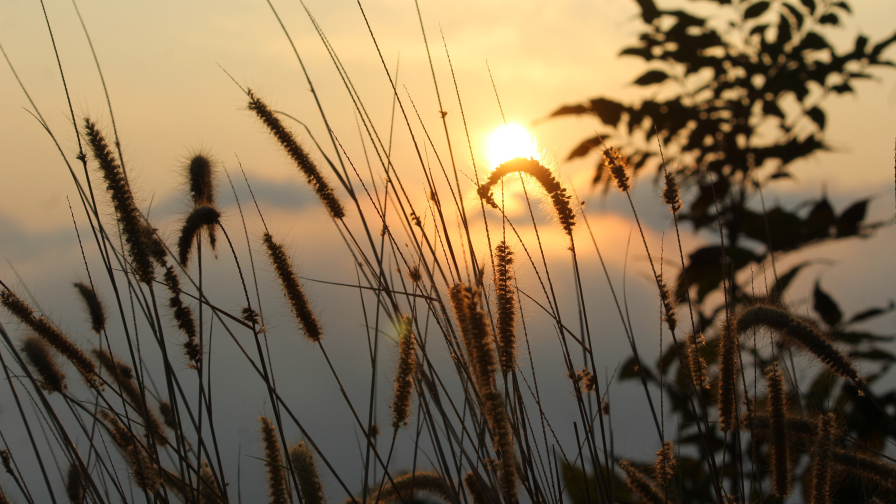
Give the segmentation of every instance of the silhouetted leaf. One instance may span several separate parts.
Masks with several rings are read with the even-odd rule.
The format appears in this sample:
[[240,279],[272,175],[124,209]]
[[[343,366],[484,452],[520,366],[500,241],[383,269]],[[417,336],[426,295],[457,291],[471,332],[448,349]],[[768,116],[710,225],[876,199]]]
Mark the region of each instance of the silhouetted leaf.
[[562,462],[562,469],[566,484],[567,494],[573,504],[591,504],[591,502],[598,502],[598,496],[600,491],[596,480],[593,475],[586,475],[582,470],[577,467],[569,465],[565,462]]
[[873,61],[877,61],[877,59],[882,52],[893,43],[896,42],[896,32],[893,35],[886,39],[875,45],[872,50],[869,54],[869,58]]
[[837,237],[853,236],[859,233],[859,224],[864,220],[867,210],[868,200],[862,200],[852,205],[844,211],[836,221]]
[[879,348],[876,348],[871,350],[852,353],[851,356],[854,358],[873,361],[891,362],[896,361],[896,357],[891,353]]
[[551,113],[549,117],[553,117],[565,115],[574,115],[583,114],[589,112],[589,110],[586,106],[581,104],[573,105],[563,106]]
[[833,91],[839,94],[850,93],[854,91],[852,87],[847,83],[846,83],[832,87]]
[[817,107],[814,107],[808,111],[807,114],[818,126],[820,130],[823,130],[825,126],[825,115],[823,111]]
[[837,15],[833,13],[828,13],[820,18],[819,21],[822,24],[839,25],[839,19]]
[[806,233],[806,238],[809,240],[826,238],[831,235],[831,229],[834,223],[835,219],[834,211],[826,197],[817,203],[810,212],[805,221]]
[[602,136],[596,136],[582,142],[571,152],[567,158],[569,160],[587,155],[590,151],[599,146],[602,139]]
[[793,281],[800,271],[803,268],[811,263],[811,261],[806,261],[792,268],[782,275],[778,277],[778,279],[770,291],[768,297],[774,302],[780,300],[784,292],[792,281]]
[[816,5],[814,0],[801,0],[801,2],[813,15],[816,8]]
[[856,43],[854,53],[859,56],[864,56],[869,40],[866,36],[860,36],[856,38]]
[[784,114],[774,99],[770,100],[763,101],[763,113],[767,115],[772,115],[784,119]]
[[653,0],[636,0],[642,10],[642,17],[645,22],[649,24],[653,22],[659,15],[659,11],[655,4]]
[[822,36],[815,32],[808,32],[798,47],[798,51],[826,49],[830,47],[826,40]]
[[896,306],[891,299],[891,301],[888,307],[878,307],[865,310],[856,314],[847,321],[845,325],[849,325],[878,317],[885,314],[892,312]]
[[752,5],[745,10],[744,15],[745,20],[751,19],[759,16],[763,14],[771,4],[767,1],[761,1],[757,3]]
[[813,308],[819,315],[826,324],[833,327],[840,323],[842,319],[842,313],[837,304],[829,295],[820,288],[820,284],[817,280],[813,293],[814,302],[813,303]]
[[600,119],[604,123],[611,126],[616,127],[620,120],[625,107],[617,102],[603,98],[599,98],[591,100],[591,109]]
[[846,2],[840,1],[833,3],[832,6],[837,7],[838,7],[844,10],[848,13],[851,13],[851,9]]
[[641,86],[645,86],[660,83],[668,79],[668,75],[664,72],[659,70],[652,70],[647,72],[637,79],[634,84]]

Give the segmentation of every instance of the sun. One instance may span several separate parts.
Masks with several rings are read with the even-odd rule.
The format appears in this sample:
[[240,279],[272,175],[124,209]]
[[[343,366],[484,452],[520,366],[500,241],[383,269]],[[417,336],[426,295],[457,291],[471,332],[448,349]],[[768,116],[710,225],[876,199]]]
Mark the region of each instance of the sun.
[[496,129],[489,137],[487,141],[486,155],[490,164],[494,167],[515,158],[530,158],[539,159],[539,154],[535,140],[524,127],[516,124],[509,124]]

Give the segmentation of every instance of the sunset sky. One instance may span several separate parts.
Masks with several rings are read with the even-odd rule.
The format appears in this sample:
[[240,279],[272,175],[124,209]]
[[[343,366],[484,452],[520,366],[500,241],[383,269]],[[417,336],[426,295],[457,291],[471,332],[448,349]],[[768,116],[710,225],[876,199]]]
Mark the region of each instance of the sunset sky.
[[[303,72],[277,20],[264,0],[113,2],[82,0],[78,4],[104,73],[128,170],[142,209],[156,217],[164,235],[173,237],[188,200],[181,168],[188,154],[204,149],[222,163],[234,178],[254,238],[263,229],[249,207],[237,160],[241,160],[269,226],[292,248],[302,269],[311,277],[339,282],[357,282],[343,242],[295,168],[246,107],[246,97],[222,69],[277,108],[305,122],[329,156],[334,153]],[[614,192],[607,196],[588,187],[595,160],[563,161],[578,142],[595,133],[597,122],[584,118],[544,119],[556,108],[600,95],[635,101],[646,95],[630,83],[647,68],[640,60],[616,56],[635,39],[641,27],[635,0],[462,0],[444,1],[420,0],[420,9],[456,159],[461,176],[473,177],[470,150],[479,170],[488,165],[487,137],[504,124],[486,64],[490,67],[507,121],[527,127],[564,183],[575,187],[586,206],[613,280],[621,282],[621,267],[629,257],[629,294],[635,303],[657,309],[642,245],[635,237],[626,257],[626,242],[634,224],[627,202]],[[876,81],[859,82],[856,93],[827,101],[827,140],[834,150],[818,153],[794,166],[795,181],[782,182],[765,193],[766,201],[790,206],[826,191],[837,210],[857,199],[872,197],[869,218],[888,222],[873,238],[814,248],[802,255],[782,259],[791,264],[809,257],[822,259],[793,286],[793,302],[804,311],[816,278],[841,297],[846,314],[896,298],[893,161],[896,126],[896,69],[883,70]],[[65,326],[85,333],[81,308],[71,303],[70,281],[86,276],[66,198],[70,198],[83,239],[88,227],[68,171],[52,141],[29,112],[30,105],[5,62],[0,64],[0,279],[20,286],[15,273]],[[423,136],[415,106],[443,162],[447,162],[446,141],[417,11],[412,0],[367,0],[362,3],[386,66],[393,75],[398,65],[398,91],[419,141]],[[76,170],[77,141],[40,2],[3,0],[0,4],[0,44]],[[306,5],[337,52],[380,133],[388,135],[392,110],[392,89],[356,1],[350,0],[306,0]],[[353,163],[369,180],[353,104],[300,2],[276,0],[275,5],[301,56],[335,132]],[[87,41],[70,0],[45,0],[76,118],[93,117],[111,135],[109,112]],[[896,30],[896,1],[854,0],[854,16],[831,38],[842,46],[859,31],[878,41]],[[670,243],[671,220],[649,175],[642,178],[634,193],[652,248]],[[400,112],[394,124],[393,163],[423,195],[418,159]],[[357,328],[339,317],[340,292],[315,285],[322,318],[331,328]],[[241,223],[224,175],[218,188],[226,223],[237,230]],[[595,308],[609,330],[619,325],[602,283],[592,295],[605,303]],[[566,242],[547,231],[548,257],[567,268]],[[608,345],[605,365],[610,371],[628,352],[620,337]],[[582,264],[597,281],[604,282],[589,237]],[[472,146],[467,147],[462,116],[442,36],[451,58]],[[219,253],[227,278],[212,280],[223,290],[234,282],[232,267]],[[661,7],[687,6],[707,13],[709,2],[659,2]],[[631,438],[617,446],[647,453],[656,448]],[[685,253],[714,237],[684,235]],[[233,429],[245,443],[253,443],[254,427],[241,424]],[[508,213],[521,219],[524,238],[533,235],[521,205]],[[353,455],[356,440],[332,440],[338,449]],[[312,143],[305,130],[289,122],[301,142]],[[892,332],[892,314],[874,327]],[[468,178],[466,202],[475,202],[474,187]],[[303,356],[302,364],[321,371],[320,363]],[[345,355],[345,366],[363,361],[356,355]],[[421,155],[435,165],[435,152],[427,148]],[[267,272],[262,278],[271,293],[276,286]],[[635,325],[653,329],[656,316]],[[281,299],[272,298],[271,310],[283,308]],[[264,409],[261,398],[248,409]],[[227,309],[237,309],[237,302],[228,298]],[[311,420],[322,431],[328,422]],[[284,316],[279,327],[292,328]]]

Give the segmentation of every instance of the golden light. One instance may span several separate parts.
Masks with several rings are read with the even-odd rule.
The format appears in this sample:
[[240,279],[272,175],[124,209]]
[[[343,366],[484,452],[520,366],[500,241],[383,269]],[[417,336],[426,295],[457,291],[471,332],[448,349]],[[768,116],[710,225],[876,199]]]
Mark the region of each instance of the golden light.
[[495,167],[505,162],[518,157],[539,159],[539,155],[536,143],[534,139],[522,126],[515,124],[503,126],[494,131],[488,138],[487,145],[486,154],[490,164]]

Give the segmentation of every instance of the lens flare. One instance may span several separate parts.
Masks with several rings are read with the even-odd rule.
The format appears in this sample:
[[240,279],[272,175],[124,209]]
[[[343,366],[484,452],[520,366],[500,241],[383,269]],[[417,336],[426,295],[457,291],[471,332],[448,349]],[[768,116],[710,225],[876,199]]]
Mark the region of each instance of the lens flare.
[[539,155],[536,143],[533,137],[520,125],[513,124],[499,127],[488,137],[486,154],[491,165],[496,166],[515,158],[532,158],[539,159]]

